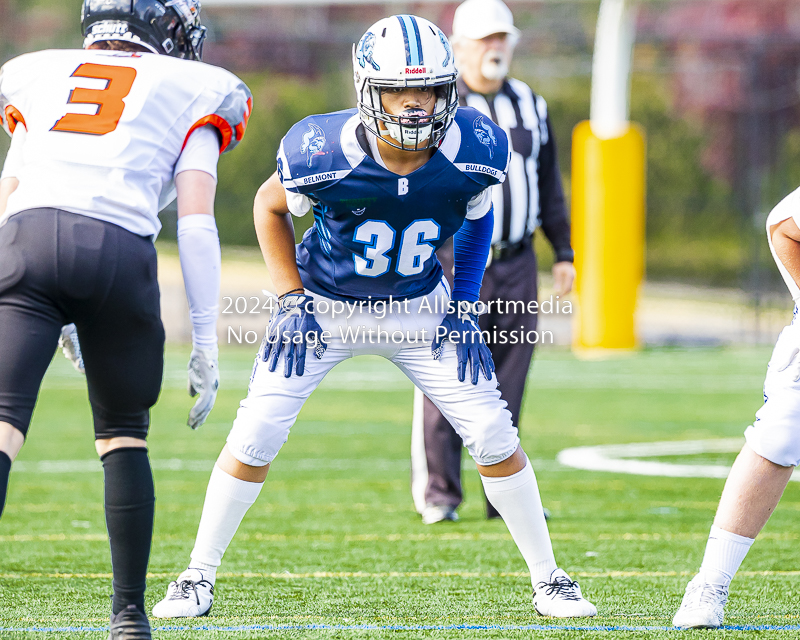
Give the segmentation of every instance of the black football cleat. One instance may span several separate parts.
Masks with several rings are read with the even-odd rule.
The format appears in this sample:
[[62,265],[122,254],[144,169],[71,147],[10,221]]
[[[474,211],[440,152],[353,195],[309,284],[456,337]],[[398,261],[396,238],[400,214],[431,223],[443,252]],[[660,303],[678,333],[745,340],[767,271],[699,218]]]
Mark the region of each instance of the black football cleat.
[[110,627],[109,640],[152,640],[151,629],[147,616],[134,605],[131,604],[117,614],[112,614],[110,620]]

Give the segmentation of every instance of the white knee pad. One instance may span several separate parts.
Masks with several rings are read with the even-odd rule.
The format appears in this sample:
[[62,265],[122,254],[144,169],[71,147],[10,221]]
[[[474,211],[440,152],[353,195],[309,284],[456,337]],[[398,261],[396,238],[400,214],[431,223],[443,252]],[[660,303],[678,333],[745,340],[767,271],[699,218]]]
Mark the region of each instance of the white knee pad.
[[482,377],[476,387],[467,382],[458,382],[455,373],[455,356],[451,363],[453,371],[453,382],[444,398],[428,389],[428,395],[456,430],[472,458],[481,466],[490,466],[499,463],[513,455],[520,443],[517,428],[513,425],[510,413],[500,395],[494,379],[488,383]]
[[510,415],[503,404],[498,403],[499,405],[495,421],[491,420],[492,414],[482,416],[490,419],[480,428],[471,428],[466,432],[465,445],[474,461],[481,466],[490,466],[501,462],[512,456],[519,446],[520,442],[517,428],[512,425]]
[[250,447],[244,446],[232,440],[229,434],[227,443],[228,449],[232,456],[243,464],[254,467],[263,467],[272,462],[268,461],[253,456],[242,450],[251,450]]
[[780,466],[797,466],[800,462],[800,409],[797,403],[790,409],[773,396],[767,400],[762,409],[758,411],[756,422],[745,430],[745,436],[748,446],[760,456]]
[[272,462],[277,455],[280,449],[287,440],[293,421],[271,419],[271,414],[260,406],[267,403],[246,399],[239,408],[237,417],[227,438],[228,449],[235,458],[245,464],[252,466],[263,466]]
[[753,451],[764,458],[778,465],[785,466],[797,466],[800,462],[800,382],[794,379],[800,375],[800,369],[793,360],[800,357],[800,353],[791,357],[800,344],[800,334],[796,325],[785,328],[778,340],[769,365],[764,386],[764,405],[756,414],[756,422],[745,430],[745,436],[748,444]]
[[468,450],[474,461],[481,466],[490,466],[498,464],[511,457],[517,449],[520,441],[517,438],[517,444],[511,448],[499,453],[491,453],[488,449],[478,450]]

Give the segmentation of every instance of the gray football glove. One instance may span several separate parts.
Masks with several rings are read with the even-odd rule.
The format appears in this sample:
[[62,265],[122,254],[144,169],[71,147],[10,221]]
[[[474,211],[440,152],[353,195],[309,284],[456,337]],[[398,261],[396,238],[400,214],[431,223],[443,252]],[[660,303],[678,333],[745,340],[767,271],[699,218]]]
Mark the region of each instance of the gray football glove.
[[187,423],[194,430],[204,424],[214,405],[219,385],[218,349],[201,349],[193,348],[188,366],[188,392],[191,397],[199,396],[189,415]]
[[61,348],[64,355],[72,364],[75,369],[81,373],[85,373],[84,365],[76,327],[74,324],[69,324],[62,327],[58,345]]

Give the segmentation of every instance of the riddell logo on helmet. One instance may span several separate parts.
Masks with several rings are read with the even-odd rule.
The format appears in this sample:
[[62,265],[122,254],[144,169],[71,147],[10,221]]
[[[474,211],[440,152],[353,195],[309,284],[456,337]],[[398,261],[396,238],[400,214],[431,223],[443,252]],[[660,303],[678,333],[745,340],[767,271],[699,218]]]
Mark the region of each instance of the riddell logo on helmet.
[[423,74],[427,73],[427,68],[423,66],[417,66],[415,67],[406,67],[404,72],[406,75],[410,75]]

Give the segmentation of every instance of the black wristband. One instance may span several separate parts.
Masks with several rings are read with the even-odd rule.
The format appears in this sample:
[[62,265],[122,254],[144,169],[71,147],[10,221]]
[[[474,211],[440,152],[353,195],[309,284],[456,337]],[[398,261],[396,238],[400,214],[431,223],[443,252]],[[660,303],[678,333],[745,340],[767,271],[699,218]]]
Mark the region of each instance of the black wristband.
[[296,288],[286,292],[277,297],[280,301],[282,299],[286,296],[290,294],[299,292],[304,293],[305,289],[301,287],[302,288]]
[[555,262],[574,262],[574,250],[569,247],[555,250]]

